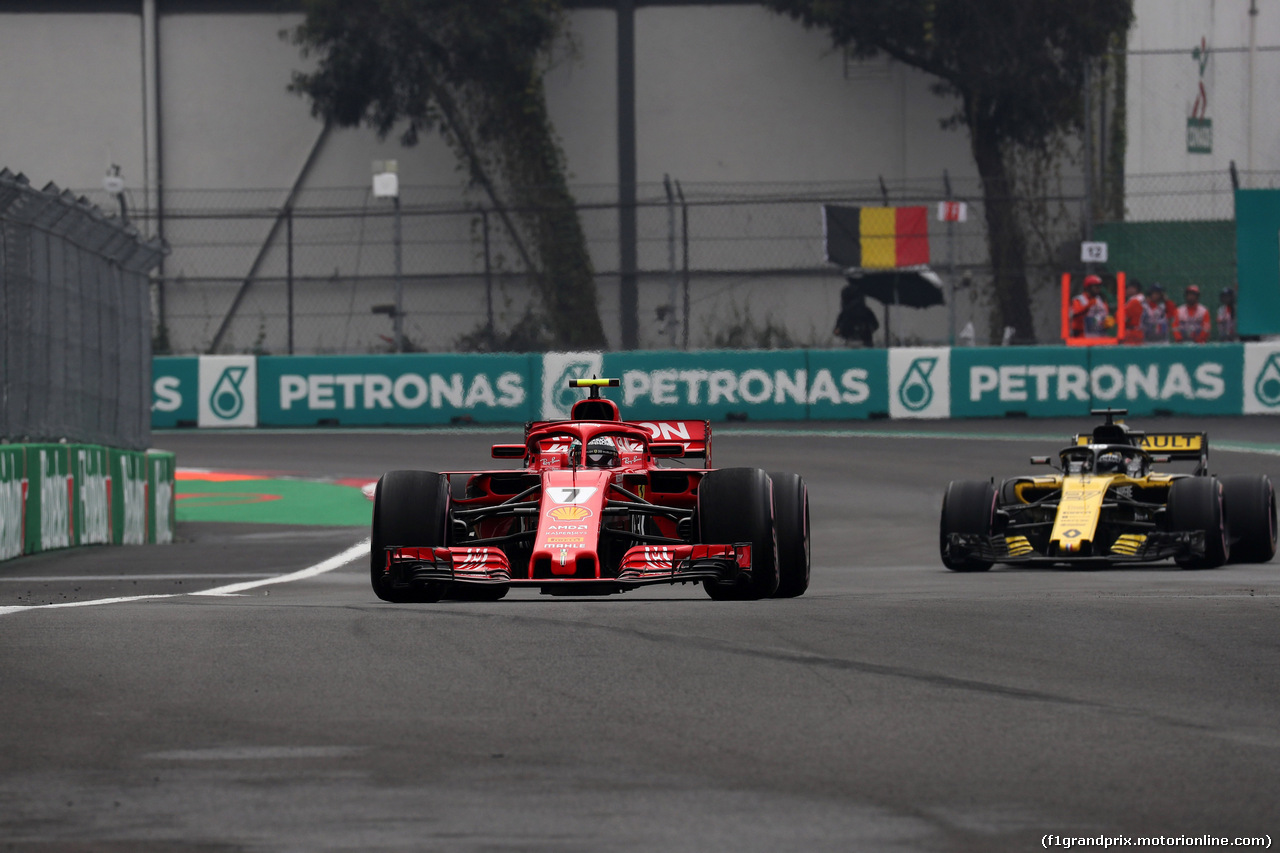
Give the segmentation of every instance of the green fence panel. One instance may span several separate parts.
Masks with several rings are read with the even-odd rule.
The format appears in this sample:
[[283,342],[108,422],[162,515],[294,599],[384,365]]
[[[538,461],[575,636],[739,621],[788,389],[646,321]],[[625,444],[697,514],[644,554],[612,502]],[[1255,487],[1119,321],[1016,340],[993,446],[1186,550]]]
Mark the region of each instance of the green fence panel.
[[73,487],[69,444],[29,444],[25,445],[29,483],[28,492],[26,554],[68,547],[74,542]]
[[1280,334],[1280,242],[1276,239],[1280,228],[1280,189],[1239,190],[1235,193],[1236,231],[1239,289],[1237,304],[1238,312],[1238,332],[1242,335],[1258,336]]
[[75,545],[110,544],[112,537],[112,515],[111,498],[114,485],[111,478],[108,452],[106,448],[98,445],[70,445],[73,491],[72,508]]
[[27,537],[27,500],[29,480],[27,469],[28,462],[25,448],[20,445],[0,445],[0,560],[6,560],[24,554]]
[[148,490],[147,453],[110,449],[108,452],[113,483],[112,504],[113,533],[112,540],[114,544],[145,544],[147,540],[148,520]]
[[155,544],[164,544],[173,542],[176,505],[176,455],[170,452],[150,450],[146,457],[148,484],[149,506],[147,532],[147,542]]
[[1085,348],[1067,347],[1020,347],[956,348],[951,350],[951,412],[954,417],[1000,417],[1014,415],[1041,416],[1072,416],[1087,415],[1092,404],[1088,353]]
[[1093,408],[1124,408],[1134,415],[1171,414],[1198,415],[1240,415],[1243,408],[1243,347],[1237,344],[1154,345],[1135,347],[1093,347],[1090,353],[1090,387]]
[[264,426],[337,426],[428,425],[459,423],[523,422],[531,417],[533,397],[529,355],[497,354],[441,355],[431,354],[373,356],[326,356],[262,357],[258,359],[258,423]]
[[198,375],[199,357],[186,357],[162,356],[153,358],[152,376],[153,386],[152,411],[152,429],[197,426],[198,412]]

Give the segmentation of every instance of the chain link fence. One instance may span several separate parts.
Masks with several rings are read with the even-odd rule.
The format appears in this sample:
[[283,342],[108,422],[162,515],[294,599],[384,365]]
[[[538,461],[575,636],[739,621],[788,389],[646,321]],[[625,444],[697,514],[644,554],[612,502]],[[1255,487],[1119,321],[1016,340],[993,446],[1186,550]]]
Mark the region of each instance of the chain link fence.
[[[402,186],[399,206],[364,189],[304,190],[283,208],[284,191],[168,193],[162,234],[170,252],[154,279],[157,349],[164,352],[345,353],[393,351],[397,301],[408,347],[420,351],[462,351],[491,347],[539,306],[538,290],[500,214],[485,203],[460,204],[448,188]],[[946,178],[897,183],[734,185],[668,183],[641,186],[637,206],[638,339],[641,349],[842,346],[832,331],[844,274],[824,259],[822,205],[929,206],[931,266],[944,280],[947,304],[927,309],[873,305],[884,326],[892,327],[894,345],[954,343],[970,330],[979,344],[1001,336],[993,326],[991,280],[982,189],[977,180],[953,181]],[[1060,274],[1083,272],[1079,243],[1089,235],[1113,247],[1106,271],[1123,271],[1143,282],[1159,280],[1175,294],[1192,279],[1211,295],[1234,280],[1234,227],[1230,218],[1232,175],[1126,176],[1123,197],[1143,217],[1092,214],[1110,184],[1104,176],[1087,188],[1082,177],[1041,180],[1016,201],[1027,239],[1029,287],[1038,341],[1058,339]],[[575,187],[581,221],[596,274],[598,302],[606,335],[613,349],[621,346],[619,219],[615,186]],[[934,208],[944,198],[967,203],[966,222],[939,223]],[[154,234],[157,219],[153,204],[138,213]],[[1259,186],[1278,176],[1260,173],[1242,177]]]
[[84,198],[50,185],[35,191],[25,177],[0,170],[0,423],[3,439],[19,441],[75,441],[129,449],[146,449],[150,439],[151,318],[148,272],[162,258],[159,241],[144,241],[137,230],[107,216]]

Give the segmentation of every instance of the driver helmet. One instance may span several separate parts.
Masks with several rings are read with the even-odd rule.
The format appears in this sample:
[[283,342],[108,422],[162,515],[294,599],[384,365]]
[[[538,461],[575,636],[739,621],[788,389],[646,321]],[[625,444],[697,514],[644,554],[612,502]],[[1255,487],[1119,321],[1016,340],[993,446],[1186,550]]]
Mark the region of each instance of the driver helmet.
[[1103,474],[1122,474],[1127,472],[1127,466],[1123,454],[1116,451],[1109,451],[1098,456],[1096,466],[1096,473]]
[[606,436],[597,436],[589,441],[586,446],[585,463],[586,467],[603,468],[614,468],[619,464],[617,447],[613,439]]

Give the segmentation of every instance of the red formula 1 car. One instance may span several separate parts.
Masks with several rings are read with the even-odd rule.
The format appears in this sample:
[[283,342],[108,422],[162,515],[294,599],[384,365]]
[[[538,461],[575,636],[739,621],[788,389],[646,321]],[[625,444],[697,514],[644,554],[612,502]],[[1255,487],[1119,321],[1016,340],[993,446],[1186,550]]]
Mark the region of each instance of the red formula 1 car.
[[[618,379],[573,379],[569,387],[590,388],[590,396],[575,403],[568,420],[527,423],[523,444],[494,444],[492,457],[523,460],[519,469],[442,473],[408,470],[387,471],[377,484],[372,528],[371,583],[377,596],[393,603],[500,599],[513,587],[532,587],[551,595],[601,595],[626,591],[643,585],[700,582],[713,600],[800,596],[808,587],[810,571],[808,491],[801,476],[749,468],[711,469],[711,428],[707,421],[624,422],[615,403],[599,395],[600,387],[617,387]],[[684,458],[699,459],[703,467],[674,467]]]

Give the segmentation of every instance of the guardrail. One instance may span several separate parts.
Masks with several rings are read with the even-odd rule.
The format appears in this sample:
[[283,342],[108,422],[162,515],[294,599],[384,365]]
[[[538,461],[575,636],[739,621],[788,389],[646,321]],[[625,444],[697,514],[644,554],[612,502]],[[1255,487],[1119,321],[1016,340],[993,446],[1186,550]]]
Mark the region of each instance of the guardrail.
[[597,375],[621,378],[616,398],[628,418],[699,418],[773,421],[1028,416],[1087,416],[1091,407],[1125,407],[1134,415],[1171,414],[1205,415],[1280,414],[1280,342],[1092,348],[1041,347],[511,354],[418,354],[350,356],[219,356],[159,357],[154,360],[153,428],[202,427],[423,426],[465,423],[513,423],[566,416],[578,393],[566,387],[568,378]]

